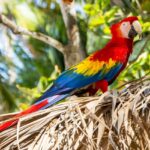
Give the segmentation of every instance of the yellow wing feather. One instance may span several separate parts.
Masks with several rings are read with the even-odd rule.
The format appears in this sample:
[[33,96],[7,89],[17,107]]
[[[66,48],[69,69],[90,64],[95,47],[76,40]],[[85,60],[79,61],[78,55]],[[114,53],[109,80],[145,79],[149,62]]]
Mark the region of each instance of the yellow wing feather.
[[110,58],[108,62],[96,60],[96,61],[90,59],[90,57],[88,57],[88,58],[84,60],[80,63],[77,65],[71,68],[76,70],[74,71],[79,74],[84,74],[86,76],[90,76],[94,75],[100,71],[104,66],[105,64],[106,70],[108,70],[113,67],[116,63],[116,61],[115,61]]

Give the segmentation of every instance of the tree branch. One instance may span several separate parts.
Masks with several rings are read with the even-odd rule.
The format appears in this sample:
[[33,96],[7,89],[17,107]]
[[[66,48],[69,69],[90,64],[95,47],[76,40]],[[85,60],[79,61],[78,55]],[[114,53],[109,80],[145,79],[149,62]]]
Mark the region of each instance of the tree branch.
[[75,9],[74,2],[67,4],[62,1],[59,2],[61,3],[59,3],[62,14],[62,15],[66,29],[67,34],[69,42],[68,43],[66,51],[65,57],[68,58],[68,63],[70,64],[66,64],[67,67],[72,65],[76,64],[82,60],[86,57],[86,54],[84,50],[83,51],[83,46],[81,40],[80,34],[76,19],[76,13]]
[[28,30],[25,28],[21,27],[17,25],[12,21],[5,16],[1,14],[0,15],[0,23],[1,23],[6,26],[10,29],[11,29],[14,34],[17,34],[26,35],[39,40],[44,42],[45,43],[46,43],[57,49],[64,54],[65,50],[65,46],[60,42],[53,38],[42,33],[37,32],[33,32]]

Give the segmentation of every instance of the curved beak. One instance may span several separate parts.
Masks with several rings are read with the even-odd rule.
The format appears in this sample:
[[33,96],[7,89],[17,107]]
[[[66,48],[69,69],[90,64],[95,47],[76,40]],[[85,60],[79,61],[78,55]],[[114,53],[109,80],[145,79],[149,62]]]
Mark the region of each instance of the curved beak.
[[140,24],[139,21],[137,21],[137,20],[133,22],[131,26],[131,28],[128,34],[129,39],[130,38],[133,38],[137,35],[139,35],[139,38],[143,37],[142,36],[142,29]]

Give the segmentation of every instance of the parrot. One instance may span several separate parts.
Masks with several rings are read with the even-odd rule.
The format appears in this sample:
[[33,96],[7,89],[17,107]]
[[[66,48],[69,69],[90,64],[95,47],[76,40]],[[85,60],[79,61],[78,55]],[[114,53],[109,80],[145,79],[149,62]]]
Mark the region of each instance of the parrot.
[[113,24],[110,28],[111,33],[112,37],[105,46],[101,49],[96,51],[83,60],[79,63],[69,68],[60,74],[56,80],[54,81],[52,86],[44,92],[42,96],[37,99],[34,104],[29,107],[28,109],[21,112],[17,114],[12,118],[10,120],[0,124],[0,132],[5,130],[12,126],[16,125],[19,119],[19,118],[34,112],[45,109],[66,98],[74,94],[82,89],[87,89],[94,84],[96,85],[96,92],[99,88],[103,93],[108,91],[108,87],[118,76],[125,68],[127,64],[130,55],[131,55],[133,48],[133,40],[137,35],[141,36],[142,32],[142,28],[138,19],[139,18],[135,16],[131,16],[125,18],[118,22]]

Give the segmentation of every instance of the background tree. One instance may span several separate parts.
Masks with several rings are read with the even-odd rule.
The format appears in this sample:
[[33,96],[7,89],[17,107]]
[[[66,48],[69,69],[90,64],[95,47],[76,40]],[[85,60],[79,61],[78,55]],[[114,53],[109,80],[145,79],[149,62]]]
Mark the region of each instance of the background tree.
[[139,78],[150,72],[150,43],[149,41],[150,37],[149,33],[150,29],[150,10],[148,6],[150,5],[149,0],[133,0],[129,1],[113,0],[76,0],[70,3],[59,0],[58,1],[52,0],[12,0],[14,1],[4,0],[0,2],[1,13],[0,18],[1,23],[0,28],[0,99],[1,105],[0,110],[2,113],[7,111],[18,110],[18,108],[24,109],[47,88],[51,85],[52,81],[66,68],[77,63],[89,54],[98,49],[102,48],[109,39],[110,37],[110,31],[109,29],[110,25],[124,17],[131,15],[135,15],[139,16],[143,31],[143,39],[140,41],[136,38],[134,50],[127,68],[121,75],[117,81],[112,86],[115,88],[126,82]]

